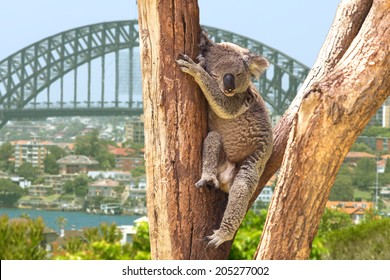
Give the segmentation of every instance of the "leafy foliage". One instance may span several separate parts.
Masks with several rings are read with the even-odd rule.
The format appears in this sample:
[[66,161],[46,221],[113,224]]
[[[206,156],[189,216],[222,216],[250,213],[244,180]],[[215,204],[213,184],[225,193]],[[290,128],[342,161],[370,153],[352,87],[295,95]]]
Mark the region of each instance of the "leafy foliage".
[[362,136],[367,136],[384,137],[390,137],[390,129],[380,126],[367,126],[365,130],[363,131]]
[[11,143],[7,142],[0,146],[0,170],[2,170],[8,172],[13,172],[14,170],[14,162],[10,160],[13,157],[14,153],[14,147]]
[[59,165],[57,164],[57,160],[58,160],[66,155],[66,153],[64,150],[57,146],[52,146],[48,148],[48,153],[46,156],[44,160],[44,169],[45,173],[52,174],[52,175],[60,173],[59,172]]
[[384,219],[376,220],[374,219],[352,227],[347,227],[341,230],[330,232],[326,237],[325,245],[328,249],[328,253],[322,256],[327,259],[344,260],[377,260],[381,259],[386,260],[390,260],[390,219]]
[[340,169],[330,193],[329,200],[334,201],[352,201],[354,197],[354,190],[352,186],[352,174],[348,169],[347,165],[343,165]]
[[361,152],[366,152],[372,154],[375,152],[367,145],[368,144],[355,142],[350,149],[350,151]]
[[375,180],[376,164],[374,159],[366,158],[365,158],[358,160],[356,168],[354,169],[353,178],[353,185],[363,190],[369,190],[374,184]]
[[234,241],[229,255],[229,259],[242,260],[252,260],[258,245],[267,214],[267,210],[261,210],[260,214],[257,214],[252,211],[248,212],[239,229],[237,233],[236,237]]
[[135,228],[137,233],[133,238],[132,246],[131,251],[131,259],[136,260],[147,260],[151,259],[150,248],[149,227],[148,223],[146,222],[141,222],[137,224]]
[[144,176],[145,174],[145,166],[146,165],[142,164],[141,165],[135,168],[131,171],[133,177],[137,178],[138,177]]
[[85,197],[88,192],[88,184],[90,180],[87,175],[83,174],[81,174],[73,180],[69,180],[64,183],[64,188],[65,194],[74,194],[79,197]]
[[349,227],[353,225],[352,221],[348,214],[344,213],[337,209],[334,210],[326,208],[321,218],[317,234],[313,241],[310,255],[310,259],[315,260],[323,259],[326,254],[328,253],[328,249],[326,245],[326,235],[330,232],[338,230]]
[[321,218],[321,221],[318,230],[318,235],[323,235],[327,233],[332,231],[339,230],[349,227],[353,225],[352,221],[349,215],[337,209],[332,209],[326,208]]
[[[108,225],[103,223],[98,227],[85,229],[82,237],[73,237],[67,240],[64,245],[60,247],[56,247],[50,257],[54,259],[75,260],[83,259],[88,260],[112,260],[131,259],[138,260],[150,259],[149,227],[146,222],[140,222],[135,227],[136,233],[133,237],[132,243],[128,243],[121,245],[120,241],[122,237],[120,229],[114,224]],[[40,218],[34,220],[26,217],[15,219],[10,219],[5,215],[0,217],[0,258],[3,260],[30,260],[47,259],[47,252],[43,247],[45,242],[43,233],[44,227],[44,221]],[[66,223],[66,219],[62,217],[58,217],[56,222],[60,228]]]
[[140,223],[136,225],[136,230],[137,234],[134,237],[132,244],[121,245],[120,242],[122,235],[120,231],[115,224],[108,225],[106,224],[101,224],[99,228],[92,228],[84,230],[85,240],[78,238],[73,238],[67,241],[62,251],[58,251],[54,254],[56,259],[85,260],[103,260],[146,259],[150,259],[150,248],[148,228],[147,223]]
[[38,177],[38,169],[34,167],[33,166],[32,164],[28,162],[23,162],[19,167],[17,171],[17,175],[26,179],[27,180],[31,181],[35,181]]
[[45,259],[46,255],[46,251],[42,248],[41,244],[43,240],[42,233],[43,233],[44,225],[41,218],[34,220],[24,218],[11,220],[6,216],[0,216],[0,259],[5,260],[32,260]]
[[109,152],[109,147],[108,149],[109,142],[99,139],[99,132],[95,129],[83,136],[78,136],[75,141],[75,154],[80,155],[84,155],[96,159],[99,163],[101,168],[105,170],[115,167],[115,156]]
[[[233,243],[229,257],[229,259],[244,259],[248,260],[253,259],[253,257],[258,245],[267,214],[267,210],[262,210],[258,215],[252,211],[249,211],[237,233],[236,237]],[[352,227],[353,225],[349,215],[336,210],[326,209],[322,217],[317,235],[313,242],[310,259],[320,259],[324,258],[324,255],[328,253],[326,234],[342,229]]]
[[10,180],[8,179],[0,178],[0,205],[7,206],[13,206],[23,194],[23,189],[21,188]]

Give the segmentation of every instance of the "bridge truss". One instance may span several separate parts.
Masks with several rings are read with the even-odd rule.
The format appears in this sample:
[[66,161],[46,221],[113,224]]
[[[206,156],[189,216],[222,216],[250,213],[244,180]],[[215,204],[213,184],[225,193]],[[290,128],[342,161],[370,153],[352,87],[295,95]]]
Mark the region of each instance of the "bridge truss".
[[[78,116],[131,115],[142,113],[141,68],[140,70],[138,26],[137,20],[108,22],[90,25],[69,30],[44,39],[24,48],[8,57],[0,62],[0,128],[12,119],[35,118],[42,118],[52,116]],[[266,57],[270,61],[271,66],[260,80],[255,82],[274,115],[282,114],[296,93],[299,86],[305,78],[309,70],[306,66],[280,52],[257,41],[226,31],[210,27],[204,26],[215,42],[230,41],[250,49]]]

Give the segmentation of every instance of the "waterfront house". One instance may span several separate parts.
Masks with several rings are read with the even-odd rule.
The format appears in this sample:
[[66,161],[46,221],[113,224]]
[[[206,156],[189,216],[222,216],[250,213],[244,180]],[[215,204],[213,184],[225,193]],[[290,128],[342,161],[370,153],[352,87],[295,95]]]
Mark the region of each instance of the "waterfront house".
[[118,192],[118,188],[120,185],[120,183],[111,179],[101,179],[99,180],[88,184],[88,197],[92,198],[95,197],[116,198],[118,198],[120,194]]
[[98,167],[99,163],[99,162],[86,156],[82,155],[70,155],[65,157],[58,160],[57,163],[59,164],[60,168],[60,174],[87,174],[88,172],[89,171],[94,170]]
[[87,175],[91,178],[95,180],[102,179],[112,179],[121,183],[126,184],[130,184],[130,183],[132,180],[132,176],[130,172],[116,171],[89,171]]
[[119,170],[127,171],[137,167],[143,163],[142,159],[134,156],[136,152],[135,150],[130,148],[126,148],[110,147],[110,153],[114,155],[115,157],[115,168]]
[[362,201],[364,202],[344,201],[328,201],[326,205],[327,208],[333,209],[337,209],[349,215],[354,223],[357,224],[361,222],[366,214],[373,209],[373,204],[372,202],[368,202]]
[[72,239],[79,239],[83,242],[87,243],[88,241],[85,236],[85,234],[84,230],[77,230],[73,227],[72,230],[66,230],[62,228],[60,231],[60,233],[55,240],[51,242],[47,248],[52,251],[57,251],[59,250]]
[[132,198],[139,199],[145,199],[146,195],[146,186],[147,186],[145,178],[141,178],[138,184],[136,184],[132,183],[130,186],[130,195]]
[[44,178],[44,184],[47,185],[52,186],[53,190],[55,194],[60,194],[60,195],[64,193],[64,191],[63,187],[66,181],[73,180],[79,175],[77,174],[64,174],[60,175],[46,175],[42,178]]
[[45,197],[49,195],[53,194],[53,190],[52,186],[46,185],[31,185],[28,189],[28,195],[32,197]]

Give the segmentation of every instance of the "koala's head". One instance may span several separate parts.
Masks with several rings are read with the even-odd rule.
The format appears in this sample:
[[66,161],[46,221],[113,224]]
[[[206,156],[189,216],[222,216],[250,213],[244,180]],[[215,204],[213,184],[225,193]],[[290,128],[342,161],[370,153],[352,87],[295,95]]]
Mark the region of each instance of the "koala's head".
[[209,39],[207,33],[203,31],[201,35],[201,40],[200,45],[201,53],[198,57],[200,64],[213,78],[217,80],[221,91],[227,96],[232,96],[236,93],[241,93],[247,90],[251,82],[251,78],[256,78],[257,80],[269,65],[268,61],[263,57],[253,53],[246,49],[232,43],[215,43]]

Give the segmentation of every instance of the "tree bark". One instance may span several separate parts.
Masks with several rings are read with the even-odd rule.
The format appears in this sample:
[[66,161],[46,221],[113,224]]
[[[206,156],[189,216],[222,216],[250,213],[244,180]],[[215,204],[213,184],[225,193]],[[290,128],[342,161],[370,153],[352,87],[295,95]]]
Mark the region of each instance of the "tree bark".
[[[332,186],[340,166],[349,149],[368,122],[390,93],[390,62],[389,53],[390,31],[390,2],[386,0],[346,0],[340,5],[333,25],[316,63],[299,93],[275,131],[276,145],[275,150],[276,158],[270,160],[271,169],[276,162],[281,160],[281,152],[277,150],[286,146],[278,183],[270,207],[260,244],[255,259],[304,259],[308,258],[312,241],[315,235]],[[263,184],[266,179],[266,173],[263,177]]]
[[372,4],[372,0],[366,0],[355,3],[356,1],[343,0],[339,6],[333,23],[326,39],[314,65],[288,109],[274,129],[274,146],[273,153],[267,164],[265,170],[260,179],[257,189],[252,198],[252,204],[266,184],[280,167],[286,148],[288,136],[292,128],[293,121],[297,113],[299,106],[306,91],[314,84],[322,79],[327,75],[332,72],[337,63],[349,47],[352,41],[356,36]]
[[[346,153],[370,118],[383,102],[390,92],[389,79],[389,2],[385,0],[344,0],[339,8],[333,25],[316,63],[297,96],[274,131],[274,152],[261,179],[253,201],[268,180],[280,166],[284,157],[279,179],[257,254],[257,259],[300,259],[308,257],[312,240],[314,236],[334,179]],[[194,184],[200,176],[202,140],[206,134],[206,108],[204,99],[191,78],[181,73],[175,63],[178,53],[185,53],[194,58],[198,53],[199,12],[196,0],[139,0],[139,22],[145,120],[146,170],[148,183],[147,199],[152,253],[153,259],[225,259],[228,255],[231,243],[224,244],[216,250],[206,248],[206,243],[202,239],[218,227],[226,205],[226,195],[216,190],[196,190]]]
[[206,249],[207,242],[203,241],[203,237],[211,234],[219,226],[227,200],[226,194],[215,190],[197,190],[194,184],[200,178],[202,141],[206,134],[207,128],[205,100],[192,78],[181,72],[175,61],[180,53],[185,53],[194,58],[198,55],[198,46],[200,30],[197,0],[139,0],[139,26],[145,126],[145,141],[146,173],[148,185],[147,194],[147,202],[152,255],[152,259],[211,259],[226,258],[229,252],[230,244],[226,244],[217,250]]

